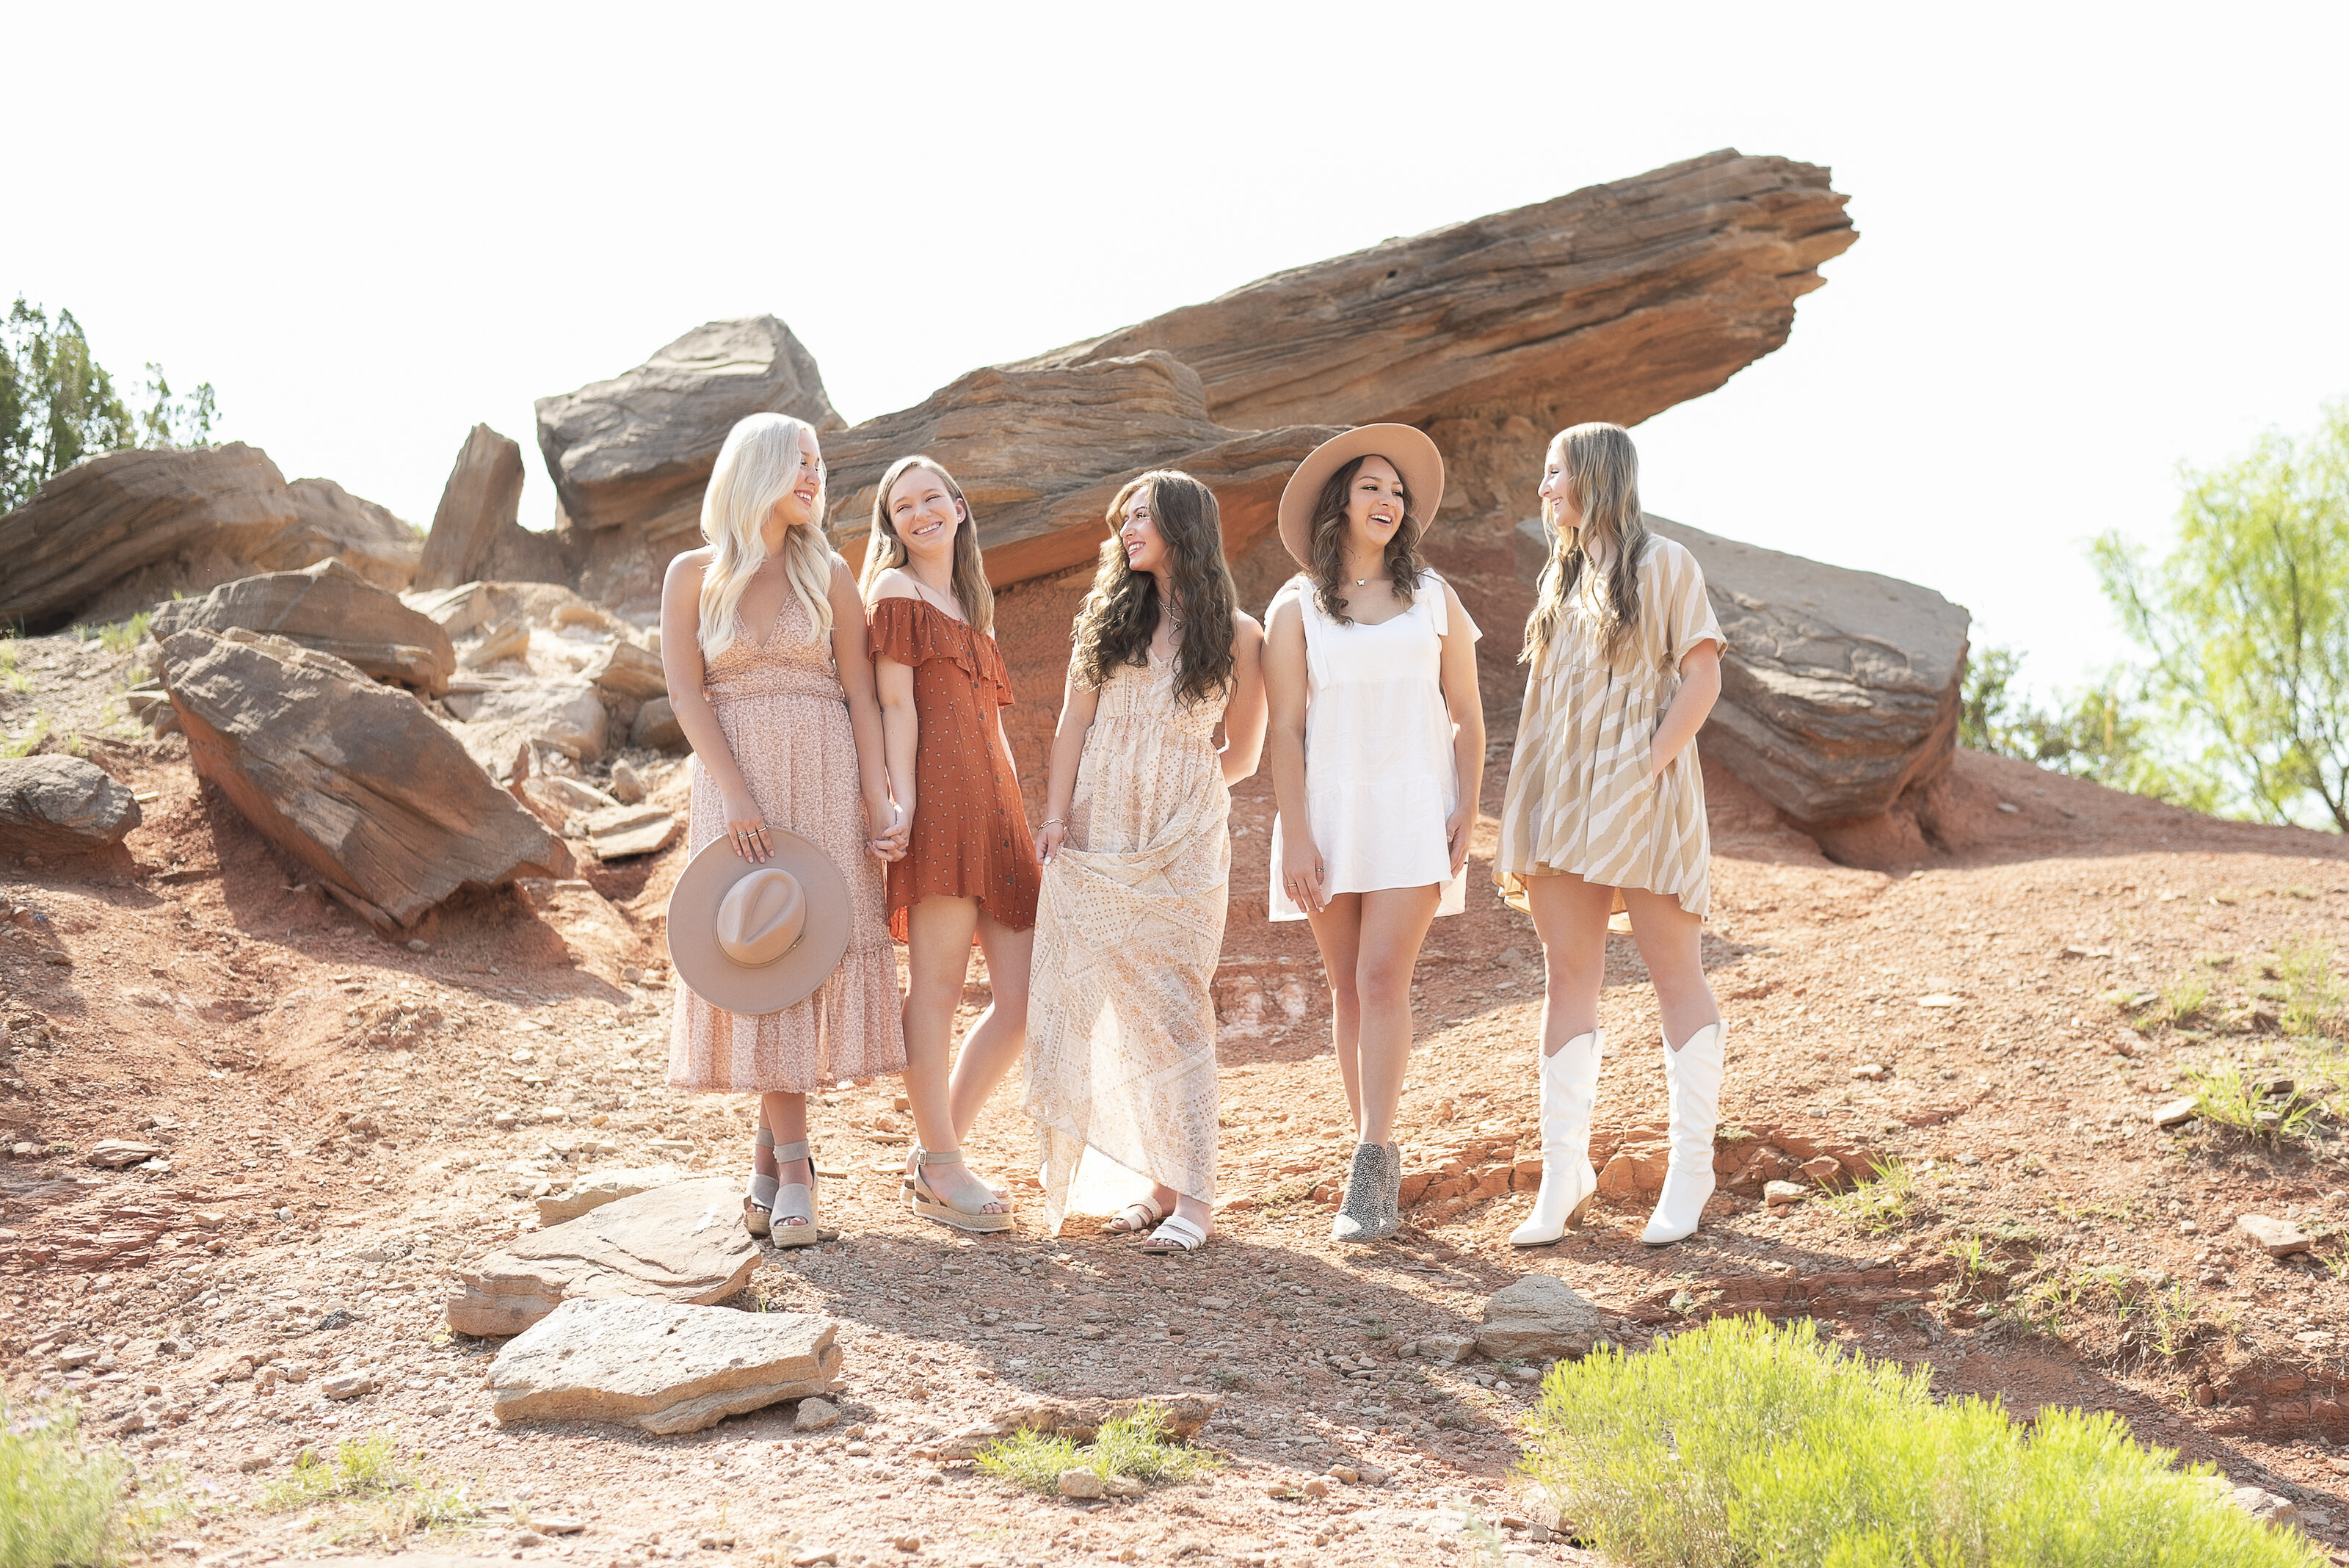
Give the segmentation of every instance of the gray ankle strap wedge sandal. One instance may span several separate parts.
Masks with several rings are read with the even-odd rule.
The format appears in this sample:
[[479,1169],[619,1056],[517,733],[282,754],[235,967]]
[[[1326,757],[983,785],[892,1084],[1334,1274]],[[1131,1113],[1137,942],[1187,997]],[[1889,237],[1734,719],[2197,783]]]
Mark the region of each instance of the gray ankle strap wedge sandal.
[[770,1244],[782,1249],[812,1245],[824,1239],[821,1227],[815,1186],[817,1180],[809,1142],[803,1139],[774,1148],[778,1167],[805,1159],[809,1167],[809,1179],[806,1183],[781,1182],[771,1201]]
[[947,1202],[932,1189],[924,1167],[964,1163],[959,1150],[932,1151],[916,1148],[916,1169],[908,1198],[916,1213],[954,1228],[976,1233],[990,1233],[1010,1230],[1016,1221],[1009,1211],[995,1213],[968,1210]]

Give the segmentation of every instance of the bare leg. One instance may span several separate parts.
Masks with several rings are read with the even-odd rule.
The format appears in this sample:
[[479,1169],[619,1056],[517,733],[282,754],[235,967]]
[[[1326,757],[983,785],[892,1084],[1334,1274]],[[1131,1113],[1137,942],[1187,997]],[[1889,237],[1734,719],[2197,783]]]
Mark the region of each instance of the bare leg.
[[1656,990],[1662,1030],[1667,1044],[1677,1050],[1699,1031],[1721,1020],[1720,1010],[1703,973],[1701,957],[1702,919],[1682,909],[1676,898],[1638,889],[1623,889],[1624,901],[1630,915],[1634,939]]
[[[908,910],[908,992],[903,1007],[907,1064],[904,1075],[920,1147],[939,1153],[960,1147],[951,1111],[949,1060],[954,1013],[961,997],[972,938],[979,919],[976,898],[932,896]],[[927,1167],[929,1189],[950,1206],[970,1213],[1006,1213],[1009,1208],[961,1166],[949,1163]]]
[[1542,1046],[1545,1055],[1554,1055],[1568,1042],[1597,1030],[1606,958],[1606,927],[1614,890],[1569,873],[1526,877],[1525,884],[1529,909],[1543,946],[1545,971]]
[[1323,960],[1325,977],[1331,1001],[1333,1045],[1358,1137],[1363,1122],[1359,1054],[1361,1012],[1357,985],[1362,896],[1356,894],[1335,895],[1319,913],[1309,912],[1307,917]]
[[977,920],[977,936],[988,965],[992,992],[991,1003],[965,1036],[953,1069],[949,1096],[952,1123],[957,1141],[970,1134],[984,1106],[1024,1051],[1034,929],[1012,930],[981,910]]
[[[795,1093],[770,1092],[761,1097],[761,1117],[779,1147],[802,1141],[807,1136],[806,1096]],[[779,1168],[771,1150],[761,1146],[754,1150],[754,1169],[758,1174],[777,1176],[783,1184],[814,1185],[811,1158],[783,1162]],[[805,1225],[804,1216],[776,1214],[770,1220],[776,1228],[793,1228]]]
[[1381,889],[1360,895],[1361,919],[1355,987],[1361,1008],[1356,1054],[1359,1064],[1359,1141],[1382,1146],[1393,1142],[1393,1121],[1405,1078],[1413,1031],[1411,984],[1417,956],[1440,899],[1440,888],[1433,885],[1423,888]]

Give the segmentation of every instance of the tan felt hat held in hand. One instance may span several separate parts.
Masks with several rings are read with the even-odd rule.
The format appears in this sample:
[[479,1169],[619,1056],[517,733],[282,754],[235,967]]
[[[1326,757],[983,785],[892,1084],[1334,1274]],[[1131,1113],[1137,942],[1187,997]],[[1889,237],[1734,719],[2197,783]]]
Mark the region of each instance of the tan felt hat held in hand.
[[1445,472],[1443,458],[1432,440],[1416,427],[1397,423],[1379,423],[1356,427],[1319,445],[1300,462],[1284,487],[1278,508],[1278,530],[1284,546],[1299,564],[1310,571],[1310,531],[1322,488],[1336,471],[1357,457],[1374,454],[1386,458],[1402,476],[1411,513],[1425,527],[1431,525],[1443,496]]
[[726,1012],[751,1015],[781,1012],[813,993],[837,969],[846,951],[852,915],[843,875],[818,846],[798,835],[770,826],[765,832],[773,852],[764,863],[747,862],[735,853],[730,836],[716,838],[695,855],[673,888],[666,918],[670,961],[679,980],[711,1006]]

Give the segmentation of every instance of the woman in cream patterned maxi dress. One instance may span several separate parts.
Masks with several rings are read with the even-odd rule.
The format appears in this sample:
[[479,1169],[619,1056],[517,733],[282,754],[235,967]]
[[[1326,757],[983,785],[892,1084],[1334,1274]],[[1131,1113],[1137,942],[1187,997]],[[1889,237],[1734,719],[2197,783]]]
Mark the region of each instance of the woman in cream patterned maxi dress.
[[1214,496],[1203,483],[1174,472],[1153,472],[1130,483],[1111,506],[1112,537],[1078,624],[1066,701],[1055,740],[1046,820],[1037,836],[1044,874],[1037,922],[1024,1106],[1038,1124],[1043,1156],[1047,1231],[1057,1232],[1087,1147],[1154,1185],[1150,1198],[1128,1206],[1109,1228],[1113,1234],[1153,1230],[1150,1251],[1187,1251],[1206,1241],[1216,1162],[1216,1019],[1211,991],[1226,920],[1230,856],[1228,784],[1255,771],[1264,729],[1259,627],[1235,608]]
[[1723,1023],[1701,967],[1700,939],[1709,898],[1709,839],[1695,735],[1719,694],[1723,636],[1709,605],[1701,568],[1686,547],[1648,532],[1638,499],[1636,451],[1617,425],[1587,424],[1562,432],[1550,445],[1541,493],[1554,543],[1522,657],[1531,666],[1500,821],[1494,876],[1508,902],[1531,913],[1545,950],[1546,986],[1540,1070],[1544,1178],[1531,1217],[1511,1235],[1517,1245],[1549,1244],[1578,1220],[1597,1186],[1587,1151],[1604,1039],[1597,1024],[1609,908],[1619,896],[1657,992],[1670,1106],[1671,1155],[1662,1193],[1641,1239],[1658,1246],[1693,1233],[1713,1186],[1713,1143],[1723,1061]]

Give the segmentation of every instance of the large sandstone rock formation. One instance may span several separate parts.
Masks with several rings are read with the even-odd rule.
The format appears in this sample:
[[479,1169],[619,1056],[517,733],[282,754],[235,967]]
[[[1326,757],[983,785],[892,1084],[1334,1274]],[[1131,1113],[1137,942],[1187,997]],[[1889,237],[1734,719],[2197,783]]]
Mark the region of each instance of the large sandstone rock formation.
[[274,634],[345,660],[370,676],[412,688],[429,696],[445,691],[457,666],[454,646],[444,629],[341,562],[329,559],[301,571],[264,574],[220,586],[200,599],[174,600],[157,608],[150,630],[159,642],[179,631],[198,628],[222,632],[233,628]]
[[567,877],[574,866],[564,844],[494,783],[412,695],[375,682],[354,666],[287,639],[236,628],[220,634],[201,628],[177,631],[161,642],[162,674],[199,774],[214,783],[265,836],[315,869],[343,902],[380,928],[409,926],[460,888],[493,888],[523,876]]
[[1655,531],[1689,547],[1704,570],[1713,607],[1731,647],[1723,661],[1723,695],[1700,738],[1702,748],[1806,830],[1847,836],[1890,812],[1905,794],[1931,786],[1951,766],[1968,646],[1969,613],[1929,588],[1727,539],[1651,515]]
[[[1533,508],[1534,453],[1548,432],[1580,419],[1630,423],[1711,389],[1786,339],[1796,298],[1822,284],[1816,269],[1857,237],[1824,168],[1724,151],[1268,277],[1211,301],[1019,363],[971,372],[924,401],[827,440],[833,539],[853,551],[869,516],[871,487],[889,460],[926,449],[971,490],[991,577],[999,587],[1083,562],[1103,535],[1101,513],[1122,481],[1147,466],[1185,466],[1216,486],[1235,557],[1265,524],[1293,459],[1320,426],[1395,419],[1428,427],[1451,461],[1446,514],[1485,514],[1506,526]],[[592,595],[627,607],[653,603],[666,559],[690,542],[709,461],[735,419],[757,407],[783,407],[774,364],[802,351],[779,321],[706,326],[629,376],[540,403],[540,443],[563,495],[580,584]],[[830,416],[811,361],[800,377],[802,417]]]
[[[1463,461],[1485,428],[1523,423],[1535,449],[1554,431],[1590,419],[1630,425],[1710,390],[1787,340],[1797,298],[1825,284],[1817,270],[1857,238],[1825,167],[1727,150],[1276,275],[1209,300],[1006,369],[1072,368],[1159,348],[1199,372],[1210,417],[1226,425],[1258,429],[1297,422],[1411,422],[1429,428],[1448,458],[1447,494],[1495,479]],[[1499,500],[1515,518],[1533,510],[1537,463],[1513,441],[1500,443]]]
[[45,754],[0,760],[0,854],[57,856],[85,854],[111,847],[141,822],[141,810],[130,791],[84,758]]
[[34,633],[57,629],[70,622],[118,619],[181,592],[198,592],[257,572],[295,569],[333,557],[378,580],[397,576],[412,535],[390,514],[322,481],[305,481],[298,496],[264,452],[241,442],[186,450],[130,449],[88,460],[52,478],[26,505],[0,518],[0,622],[16,622]]
[[564,546],[590,597],[628,603],[657,590],[659,569],[697,534],[701,493],[725,436],[736,422],[753,412],[773,411],[802,418],[827,433],[844,425],[828,400],[814,359],[778,317],[765,317],[708,323],[664,348],[645,364],[618,377],[536,402],[539,446],[557,488]]
[[1329,426],[1298,426],[1263,431],[1228,430],[1207,418],[1204,389],[1196,371],[1168,354],[1152,351],[1065,369],[982,369],[969,373],[911,409],[861,424],[827,443],[831,526],[836,548],[860,565],[878,481],[891,462],[910,452],[928,452],[952,471],[974,510],[990,580],[999,586],[1055,572],[1090,559],[1107,533],[1103,516],[1117,490],[1136,472],[1156,467],[1182,468],[1216,488],[1228,551],[1237,555],[1273,526],[1279,491],[1297,461],[1335,431]]
[[520,445],[484,424],[477,424],[466,438],[447,481],[412,585],[419,591],[449,588],[479,577],[488,567],[492,551],[502,532],[518,528],[518,507],[525,478]]

